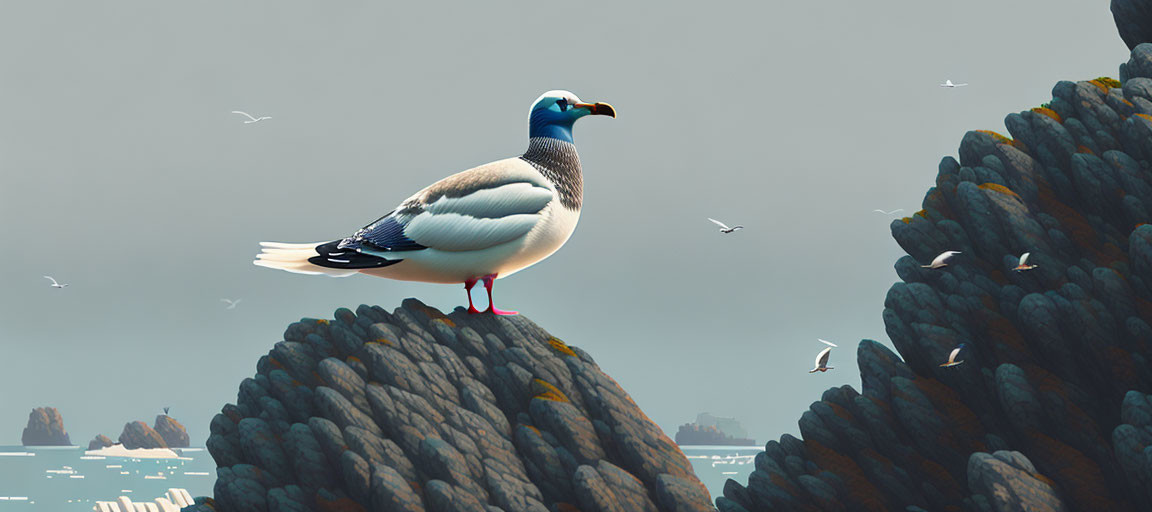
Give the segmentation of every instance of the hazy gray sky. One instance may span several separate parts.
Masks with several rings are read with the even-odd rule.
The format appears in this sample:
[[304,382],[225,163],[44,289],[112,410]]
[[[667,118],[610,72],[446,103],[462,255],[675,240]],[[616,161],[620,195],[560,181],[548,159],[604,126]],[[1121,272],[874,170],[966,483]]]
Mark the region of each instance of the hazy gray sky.
[[[460,170],[523,152],[529,103],[544,90],[564,87],[586,100],[612,102],[620,117],[582,119],[575,130],[586,178],[583,218],[571,241],[550,259],[497,284],[499,305],[520,311],[569,343],[585,348],[669,434],[702,411],[738,417],[759,442],[796,429],[799,414],[829,386],[859,383],[853,348],[862,337],[887,342],[880,313],[901,252],[875,208],[917,210],[939,164],[969,129],[1003,130],[1003,116],[1046,102],[1056,80],[1114,76],[1129,53],[1117,35],[1106,3],[1077,0],[824,2],[306,2],[281,0],[238,2],[6,2],[0,10],[0,237],[0,444],[17,443],[31,407],[58,406],[75,443],[86,444],[97,432],[116,437],[127,420],[152,419],[166,405],[202,446],[210,420],[291,322],[303,316],[330,317],[335,308],[370,303],[390,309],[412,295],[446,311],[464,303],[463,287],[289,274],[250,265],[260,240],[311,241],[346,236],[427,184]],[[839,342],[829,374],[808,375],[819,337]],[[706,216],[748,226],[732,236],[718,234]],[[274,117],[248,126],[230,110]],[[947,78],[972,84],[953,91],[936,86]],[[71,284],[66,290],[50,289],[44,273]],[[221,297],[244,299],[228,312]]]

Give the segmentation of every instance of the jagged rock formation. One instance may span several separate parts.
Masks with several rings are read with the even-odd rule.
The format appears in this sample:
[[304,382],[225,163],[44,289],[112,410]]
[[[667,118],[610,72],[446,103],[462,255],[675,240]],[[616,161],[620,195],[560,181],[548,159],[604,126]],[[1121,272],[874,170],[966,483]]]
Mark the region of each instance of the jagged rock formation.
[[1040,474],[1028,459],[1018,452],[998,451],[991,455],[981,452],[974,453],[969,459],[967,474],[969,485],[973,492],[972,501],[978,510],[1001,512],[1063,512],[1067,510],[1052,484],[1051,480]]
[[185,448],[190,446],[190,439],[184,426],[169,416],[167,415],[157,415],[153,428],[165,442],[166,447],[173,448]]
[[1129,49],[1134,49],[1138,44],[1152,42],[1152,3],[1148,0],[1111,0],[1111,10],[1122,40],[1128,45]]
[[26,446],[71,446],[69,436],[65,430],[61,414],[55,408],[45,407],[43,408],[36,408],[31,411],[27,425],[22,434],[22,444]]
[[107,447],[111,446],[115,444],[113,440],[101,434],[96,436],[88,445],[88,450],[96,450]]
[[[730,480],[716,503],[723,512],[815,510],[874,511],[909,510],[958,511],[1015,510],[1124,511],[1152,510],[1152,475],[1145,450],[1152,438],[1147,394],[1152,386],[1152,224],[1152,127],[1152,44],[1140,44],[1122,69],[1123,83],[1108,79],[1057,83],[1048,106],[1008,116],[1004,122],[1013,138],[982,130],[964,135],[957,159],[945,158],[919,213],[891,224],[893,237],[908,254],[894,265],[901,280],[888,291],[883,314],[887,333],[903,359],[877,342],[862,341],[857,353],[863,388],[860,393],[847,386],[828,390],[798,421],[803,441],[787,436],[767,444],[745,486]],[[944,250],[963,251],[950,266],[936,271],[919,267]],[[946,369],[938,366],[959,343],[965,343],[964,364]],[[1037,269],[1021,272],[1012,271],[1020,254],[1029,250]]]
[[142,421],[135,421],[126,424],[119,438],[119,442],[127,449],[154,448],[167,448],[166,442],[157,432]]
[[[119,437],[118,442],[128,449],[177,448],[185,448],[190,446],[190,440],[184,426],[168,415],[164,414],[156,417],[154,428],[141,421],[128,422]],[[103,435],[98,435],[89,445],[89,451],[113,445],[112,440]]]
[[213,420],[207,446],[219,467],[213,499],[186,511],[368,510],[411,511],[712,511],[707,492],[678,448],[582,350],[565,344],[522,316],[468,315],[462,308],[447,316],[411,298],[391,314],[378,307],[336,310],[334,321],[307,319],[289,326],[282,341],[257,363],[257,375],[241,383],[237,404],[228,404]]

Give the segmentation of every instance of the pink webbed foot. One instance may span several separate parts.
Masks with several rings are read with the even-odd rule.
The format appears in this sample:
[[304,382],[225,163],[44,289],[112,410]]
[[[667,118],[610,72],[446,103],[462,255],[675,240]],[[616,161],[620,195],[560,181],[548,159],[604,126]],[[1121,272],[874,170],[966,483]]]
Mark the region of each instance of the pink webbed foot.
[[469,314],[477,314],[482,312],[476,308],[473,303],[471,295],[471,290],[475,285],[479,279],[472,278],[465,281],[464,285],[467,293],[469,306],[468,311]]
[[482,278],[485,287],[487,291],[489,302],[489,307],[486,311],[496,315],[515,315],[519,313],[515,311],[507,311],[496,308],[493,303],[492,294],[493,283],[497,276],[497,274],[489,274]]

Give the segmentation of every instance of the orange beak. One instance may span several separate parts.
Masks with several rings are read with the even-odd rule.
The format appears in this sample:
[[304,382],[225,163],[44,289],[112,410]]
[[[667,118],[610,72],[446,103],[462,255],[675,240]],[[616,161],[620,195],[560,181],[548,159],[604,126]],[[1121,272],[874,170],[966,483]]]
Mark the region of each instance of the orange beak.
[[573,107],[582,108],[588,108],[592,115],[606,115],[613,118],[617,117],[614,109],[610,104],[601,102],[595,103],[576,103]]

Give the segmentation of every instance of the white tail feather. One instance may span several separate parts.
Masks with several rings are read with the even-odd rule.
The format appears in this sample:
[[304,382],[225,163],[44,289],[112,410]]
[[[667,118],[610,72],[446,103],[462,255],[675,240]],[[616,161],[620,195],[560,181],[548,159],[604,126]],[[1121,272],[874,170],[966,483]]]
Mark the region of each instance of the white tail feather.
[[318,255],[314,247],[327,242],[317,242],[309,244],[293,244],[273,242],[261,242],[262,251],[253,262],[257,266],[282,270],[302,274],[317,275],[321,274],[336,277],[344,277],[356,274],[358,270],[326,268],[310,263],[308,259]]

